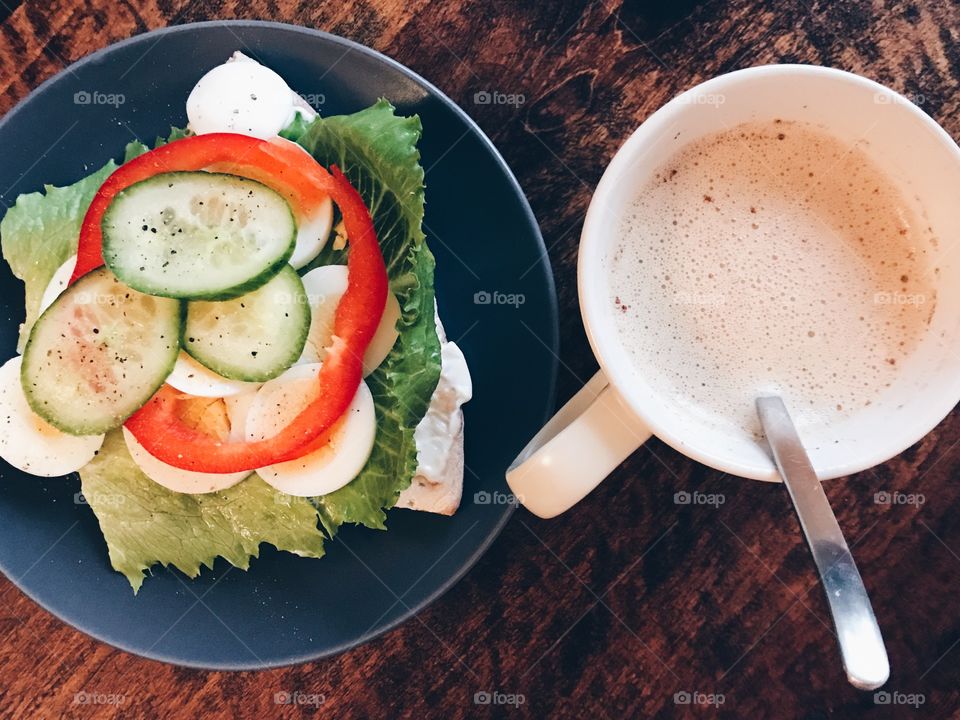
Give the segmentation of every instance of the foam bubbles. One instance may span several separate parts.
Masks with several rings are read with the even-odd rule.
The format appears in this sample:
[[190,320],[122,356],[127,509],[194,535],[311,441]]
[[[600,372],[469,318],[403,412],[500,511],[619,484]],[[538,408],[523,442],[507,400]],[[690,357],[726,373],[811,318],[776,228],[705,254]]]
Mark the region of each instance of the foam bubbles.
[[775,121],[747,124],[698,140],[681,151],[644,187],[621,220],[621,242],[608,259],[610,297],[621,341],[644,376],[669,387],[677,403],[717,426],[758,435],[754,401],[760,393],[779,393],[805,422],[829,422],[871,403],[894,381],[904,361],[923,336],[936,302],[928,249],[937,243],[927,226],[860,145],[853,147],[810,125]]

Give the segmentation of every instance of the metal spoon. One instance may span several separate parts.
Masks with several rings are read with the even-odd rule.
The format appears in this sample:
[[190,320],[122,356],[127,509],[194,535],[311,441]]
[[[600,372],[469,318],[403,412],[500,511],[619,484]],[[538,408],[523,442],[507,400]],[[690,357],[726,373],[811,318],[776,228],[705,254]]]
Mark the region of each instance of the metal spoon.
[[880,631],[865,588],[850,551],[785,405],[779,396],[757,398],[756,404],[760,420],[780,474],[789,492],[821,578],[836,629],[843,663],[849,682],[859,690],[873,690],[884,684],[889,676],[889,662]]

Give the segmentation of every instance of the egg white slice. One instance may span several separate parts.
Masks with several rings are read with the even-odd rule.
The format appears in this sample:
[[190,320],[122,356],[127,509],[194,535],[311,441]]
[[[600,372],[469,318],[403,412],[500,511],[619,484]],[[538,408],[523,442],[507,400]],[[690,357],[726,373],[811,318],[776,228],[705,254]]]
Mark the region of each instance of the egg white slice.
[[59,296],[66,289],[70,279],[76,266],[77,259],[77,255],[72,255],[55,271],[51,279],[43,293],[40,304],[39,313],[43,313]]
[[250,471],[225,474],[204,473],[186,470],[172,466],[156,458],[145,449],[128,429],[124,426],[123,433],[130,454],[135,463],[147,477],[166,488],[176,492],[187,494],[202,494],[225,489],[235,485],[250,475]]
[[21,357],[17,356],[7,361],[0,369],[0,456],[11,465],[29,474],[46,477],[55,477],[77,471],[93,459],[103,442],[104,435],[75,436],[67,434],[51,426],[33,412],[24,395],[20,379]]
[[295,116],[294,95],[282,77],[272,70],[256,62],[227,62],[211,69],[196,84],[187,99],[187,113],[190,130],[199,135],[218,132],[233,132],[264,139],[274,137],[291,122]]
[[[289,261],[290,265],[298,270],[310,263],[320,252],[326,244],[330,236],[333,225],[333,203],[331,198],[327,197],[307,216],[302,215],[294,208],[298,228],[294,251]],[[277,137],[270,140],[275,143],[285,143],[291,145],[312,158],[309,152],[299,144],[281,137]]]
[[230,423],[230,432],[228,438],[229,442],[242,442],[246,440],[246,423],[250,408],[258,392],[254,390],[222,398],[226,407],[227,416]]
[[288,263],[298,270],[305,266],[317,256],[326,244],[331,232],[333,221],[333,206],[332,201],[328,196],[312,213],[308,218],[297,217],[297,237],[294,251]]
[[[297,364],[323,362],[333,333],[333,324],[336,308],[348,286],[348,272],[345,265],[329,265],[317,268],[305,274],[302,279],[312,312],[311,324],[306,344]],[[395,296],[388,292],[385,309],[372,341],[365,351],[363,361],[364,378],[374,371],[388,355],[399,335],[396,326],[401,314],[399,303]]]
[[181,392],[191,395],[201,397],[224,398],[248,392],[254,391],[260,387],[260,383],[240,381],[226,378],[205,367],[184,351],[181,350],[171,373],[167,378],[165,382]]
[[[361,382],[354,399],[325,446],[301,458],[259,469],[258,474],[268,483],[278,490],[290,495],[308,497],[324,495],[345,486],[358,474],[366,463],[373,448],[376,432],[376,419],[372,395],[365,383]],[[257,393],[248,411],[246,425],[247,440],[261,440],[275,435],[301,411],[306,407],[315,392],[314,387],[321,363],[294,366],[280,377],[266,383]]]

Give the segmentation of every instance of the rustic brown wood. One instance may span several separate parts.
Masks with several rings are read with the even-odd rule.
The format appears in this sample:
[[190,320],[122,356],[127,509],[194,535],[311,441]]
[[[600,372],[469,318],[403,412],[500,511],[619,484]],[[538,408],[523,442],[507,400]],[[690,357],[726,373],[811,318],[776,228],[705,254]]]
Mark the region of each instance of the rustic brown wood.
[[[333,660],[262,673],[207,673],[148,662],[91,640],[37,608],[6,580],[0,580],[0,711],[3,717],[254,717],[314,714],[332,717],[717,717],[736,718],[960,717],[960,552],[959,415],[955,412],[936,431],[900,457],[870,472],[828,484],[828,494],[857,557],[887,641],[893,668],[890,691],[924,694],[920,708],[879,706],[847,685],[840,670],[824,600],[783,488],[723,476],[691,462],[657,441],[638,452],[573,513],[545,523],[520,510],[478,567],[419,619]],[[20,4],[0,5],[0,111],[5,111],[63,65],[121,38],[176,22],[235,17],[281,20],[326,29],[378,48],[434,81],[478,120],[513,166],[544,229],[563,310],[560,400],[570,396],[595,368],[576,309],[575,260],[581,219],[602,169],[630,130],[675,93],[718,73],[765,62],[810,62],[856,71],[911,95],[955,137],[960,136],[960,9],[942,0],[853,2],[681,1],[663,4],[628,0],[538,3],[422,0],[312,2],[289,0],[37,0]],[[473,695],[484,690],[524,695],[520,709],[477,706]],[[474,92],[492,90],[526,96],[520,108],[473,104]],[[719,708],[677,706],[674,692],[722,693],[726,702]],[[677,506],[672,495],[682,490],[724,494],[723,506]],[[276,706],[277,691],[325,696],[321,708]],[[924,505],[877,505],[877,491],[923,493]],[[78,691],[123,695],[122,705],[77,705]]]

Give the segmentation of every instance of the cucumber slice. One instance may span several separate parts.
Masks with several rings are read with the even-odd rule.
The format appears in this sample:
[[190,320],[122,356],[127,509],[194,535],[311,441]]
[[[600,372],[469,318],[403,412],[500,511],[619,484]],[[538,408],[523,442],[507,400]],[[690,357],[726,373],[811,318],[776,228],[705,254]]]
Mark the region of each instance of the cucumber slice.
[[302,352],[310,325],[310,308],[303,284],[295,270],[287,264],[277,275],[261,288],[235,299],[217,302],[194,301],[187,304],[186,320],[181,338],[182,347],[196,360],[214,372],[229,379],[253,382],[264,382],[277,376],[296,362]]
[[172,369],[179,352],[179,336],[182,324],[182,310],[180,301],[142,294],[119,281],[106,267],[90,272],[60,295],[34,324],[25,349],[21,370],[21,381],[28,403],[35,413],[60,430],[73,435],[97,435],[118,427],[156,392]]
[[106,211],[102,222],[103,256],[106,263],[121,280],[139,291],[153,295],[189,299],[221,300],[240,296],[263,285],[285,266],[295,247],[297,228],[290,206],[280,194],[258,182],[232,175],[206,172],[176,172],[159,174],[119,192]]

